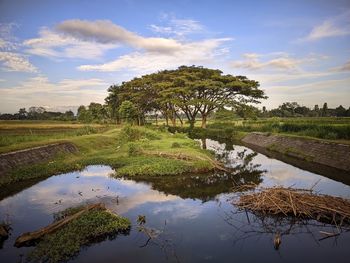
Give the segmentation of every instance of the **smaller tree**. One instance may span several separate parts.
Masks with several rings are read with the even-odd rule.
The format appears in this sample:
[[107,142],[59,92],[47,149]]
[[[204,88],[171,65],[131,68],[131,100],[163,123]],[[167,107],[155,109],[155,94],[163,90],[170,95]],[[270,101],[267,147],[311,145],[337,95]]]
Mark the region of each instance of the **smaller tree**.
[[131,123],[136,119],[138,114],[136,113],[138,112],[137,109],[134,104],[130,101],[126,100],[127,101],[123,101],[119,109],[119,113],[122,119],[129,123]]
[[347,114],[347,110],[341,105],[335,109],[336,116],[339,117],[345,117]]
[[328,112],[329,112],[327,103],[324,103],[322,110],[322,114],[321,112],[322,116],[323,117],[324,117],[328,116]]
[[27,112],[25,108],[20,108],[18,114],[18,118],[21,119],[26,119],[27,115]]

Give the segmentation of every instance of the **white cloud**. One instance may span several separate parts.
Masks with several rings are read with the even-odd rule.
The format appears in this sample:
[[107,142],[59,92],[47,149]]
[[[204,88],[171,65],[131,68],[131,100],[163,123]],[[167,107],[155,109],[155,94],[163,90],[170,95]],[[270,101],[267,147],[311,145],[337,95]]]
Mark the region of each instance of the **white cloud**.
[[335,79],[321,80],[311,81],[305,82],[301,84],[294,84],[286,82],[283,84],[268,85],[265,89],[269,97],[268,101],[263,103],[269,108],[277,107],[281,102],[288,101],[296,101],[304,105],[311,107],[316,104],[327,102],[330,107],[336,107],[340,105],[348,106],[348,99],[350,95],[350,89],[347,87],[350,82],[350,78],[345,78],[343,79]]
[[228,51],[221,48],[222,44],[227,41],[232,40],[229,38],[223,38],[221,39],[209,39],[201,41],[182,44],[180,49],[171,54],[148,52],[134,52],[120,57],[113,61],[107,63],[95,65],[83,65],[77,68],[82,71],[106,71],[104,72],[124,70],[122,69],[137,71],[140,73],[147,73],[163,69],[177,67],[181,65],[194,64],[199,64],[212,63],[213,59],[218,59]]
[[350,11],[346,12],[333,18],[328,19],[324,21],[320,24],[314,27],[306,37],[299,39],[299,42],[310,41],[314,41],[319,40],[325,38],[333,37],[350,35]]
[[[344,89],[344,87],[348,87],[348,83],[350,83],[350,78],[345,78],[343,79],[331,79],[327,80],[310,82],[297,85],[293,84],[294,85],[287,85],[289,84],[281,85],[269,86],[268,90],[273,91],[276,93],[288,94],[291,93],[298,95],[302,93],[301,97],[309,93],[313,94],[314,93],[319,92],[330,93],[334,93],[335,91],[340,92],[340,89]],[[350,89],[346,88],[346,92],[350,95]]]
[[42,28],[39,32],[39,37],[37,38],[29,39],[23,42],[24,46],[28,47],[27,52],[35,55],[56,58],[71,58],[92,59],[96,59],[102,57],[105,51],[112,49],[117,47],[119,45],[113,44],[104,44],[85,41],[79,40],[75,38],[60,34],[51,30],[46,28]]
[[56,26],[58,31],[76,39],[86,41],[92,41],[105,44],[122,44],[140,49],[144,49],[151,52],[159,52],[170,53],[178,50],[182,45],[173,39],[149,37],[143,37],[133,32],[131,32],[120,26],[115,24],[108,20],[89,21],[76,19],[74,20],[66,20]]
[[320,25],[314,27],[310,33],[304,40],[309,41],[318,40],[323,38],[348,35],[350,34],[350,29],[346,28],[343,28],[339,27],[332,22],[330,21],[325,21]]
[[4,87],[0,89],[0,97],[5,99],[0,106],[0,111],[3,112],[8,111],[15,112],[19,107],[42,106],[46,105],[49,103],[51,107],[56,107],[64,105],[86,105],[93,101],[102,103],[107,94],[106,89],[110,85],[103,80],[94,78],[90,79],[64,79],[58,82],[50,82],[47,77],[41,76],[37,76],[26,80],[15,86],[9,87]]
[[179,19],[174,16],[173,16],[165,15],[163,20],[165,20],[164,25],[158,25],[152,24],[149,26],[150,28],[153,32],[162,34],[167,35],[173,35],[178,38],[184,37],[185,35],[202,32],[204,28],[198,21],[190,19]]
[[1,39],[0,40],[0,49],[4,49],[5,48],[7,44],[5,40]]
[[30,63],[26,57],[20,54],[15,53],[11,52],[4,52],[0,51],[0,63],[1,61],[4,67],[4,70],[8,71],[29,72],[37,72],[37,70],[35,66]]
[[0,49],[1,49],[5,51],[9,51],[17,49],[18,45],[18,41],[16,37],[14,37],[12,33],[13,29],[18,27],[19,26],[15,23],[0,23]]
[[262,70],[271,72],[274,71],[280,72],[283,71],[291,73],[296,72],[302,73],[301,65],[308,64],[310,65],[319,60],[327,59],[328,57],[323,55],[313,54],[312,53],[302,58],[296,58],[291,56],[285,52],[272,52],[274,53],[263,54],[249,53],[243,54],[244,60],[232,61],[229,65],[234,68],[239,68],[246,69],[250,71],[255,71]]
[[339,67],[335,68],[335,71],[344,72],[350,71],[350,60],[348,61],[343,65]]

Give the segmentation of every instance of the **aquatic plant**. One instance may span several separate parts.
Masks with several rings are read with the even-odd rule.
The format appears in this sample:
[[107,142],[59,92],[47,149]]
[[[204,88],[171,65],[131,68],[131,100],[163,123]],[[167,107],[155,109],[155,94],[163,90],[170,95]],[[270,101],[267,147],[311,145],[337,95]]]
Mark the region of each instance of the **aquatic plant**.
[[[107,238],[112,239],[116,237],[118,233],[128,233],[131,224],[127,218],[121,217],[104,209],[95,209],[86,212],[60,229],[53,233],[45,235],[44,237],[30,253],[27,258],[31,261],[57,262],[66,261],[78,254],[82,246],[91,244],[100,241],[102,241]],[[70,214],[75,212],[80,209],[84,209],[84,207],[78,208],[63,212],[63,214]]]

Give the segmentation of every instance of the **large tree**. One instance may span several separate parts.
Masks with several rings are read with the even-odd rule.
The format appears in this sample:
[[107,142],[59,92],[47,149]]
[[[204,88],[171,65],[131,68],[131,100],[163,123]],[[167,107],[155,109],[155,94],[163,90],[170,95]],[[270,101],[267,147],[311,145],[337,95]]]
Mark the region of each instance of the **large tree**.
[[254,103],[258,103],[260,99],[266,98],[263,91],[259,89],[259,83],[253,80],[250,80],[243,76],[223,75],[220,70],[216,70],[193,66],[189,67],[185,66],[181,66],[177,70],[169,71],[163,71],[156,73],[159,75],[165,75],[169,76],[162,82],[162,86],[158,81],[158,86],[162,87],[159,94],[163,97],[163,101],[169,103],[168,108],[174,112],[174,114],[178,114],[179,110],[185,114],[189,122],[191,127],[193,127],[197,116],[200,114],[202,119],[202,127],[206,128],[207,116],[216,110],[225,106],[232,107],[238,104]]
[[106,100],[107,104],[114,106],[112,102],[118,100],[119,103],[126,100],[130,101],[137,107],[138,111],[139,125],[147,113],[158,111],[162,113],[168,122],[169,119],[175,127],[177,118],[182,123],[182,113],[186,116],[191,127],[193,127],[196,119],[200,114],[202,121],[202,127],[205,128],[208,116],[217,109],[225,107],[233,107],[239,104],[258,103],[260,99],[266,98],[264,92],[259,89],[259,82],[250,80],[243,76],[224,75],[220,70],[215,70],[201,67],[191,66],[182,66],[175,70],[165,70],[155,73],[147,75],[124,82],[117,88],[109,88],[109,95]]

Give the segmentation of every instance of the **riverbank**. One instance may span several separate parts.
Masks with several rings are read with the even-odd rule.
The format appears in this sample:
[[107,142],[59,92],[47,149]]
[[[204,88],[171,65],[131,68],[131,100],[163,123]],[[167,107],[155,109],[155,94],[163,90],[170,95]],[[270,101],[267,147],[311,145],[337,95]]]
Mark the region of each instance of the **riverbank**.
[[[43,160],[34,164],[24,165],[19,165],[7,172],[6,175],[0,177],[0,186],[4,186],[10,184],[22,181],[48,177],[55,174],[76,170],[80,170],[88,165],[97,164],[111,165],[116,171],[115,176],[131,176],[144,175],[151,176],[174,175],[186,173],[195,173],[206,172],[220,168],[213,155],[208,151],[201,149],[198,143],[190,139],[185,134],[172,134],[158,129],[154,129],[142,127],[125,126],[122,128],[114,128],[102,133],[76,136],[63,140],[72,144],[77,148],[77,151],[71,152],[61,152],[49,161]],[[63,142],[59,140],[54,143]],[[28,153],[33,154],[29,150]]]
[[258,147],[268,151],[277,153],[313,164],[331,167],[349,173],[350,171],[350,145],[336,143],[294,136],[281,135],[266,133],[253,132],[246,135],[242,140],[243,143],[249,147]]
[[350,165],[350,141],[329,140],[288,134],[275,133],[247,132],[236,130],[235,127],[225,126],[215,127],[211,126],[206,129],[195,127],[193,130],[186,127],[169,127],[170,132],[187,132],[191,138],[200,139],[209,138],[228,145],[237,144],[246,146],[257,152],[261,153],[271,158],[277,159],[307,171],[323,175],[334,180],[350,185],[349,169]]

